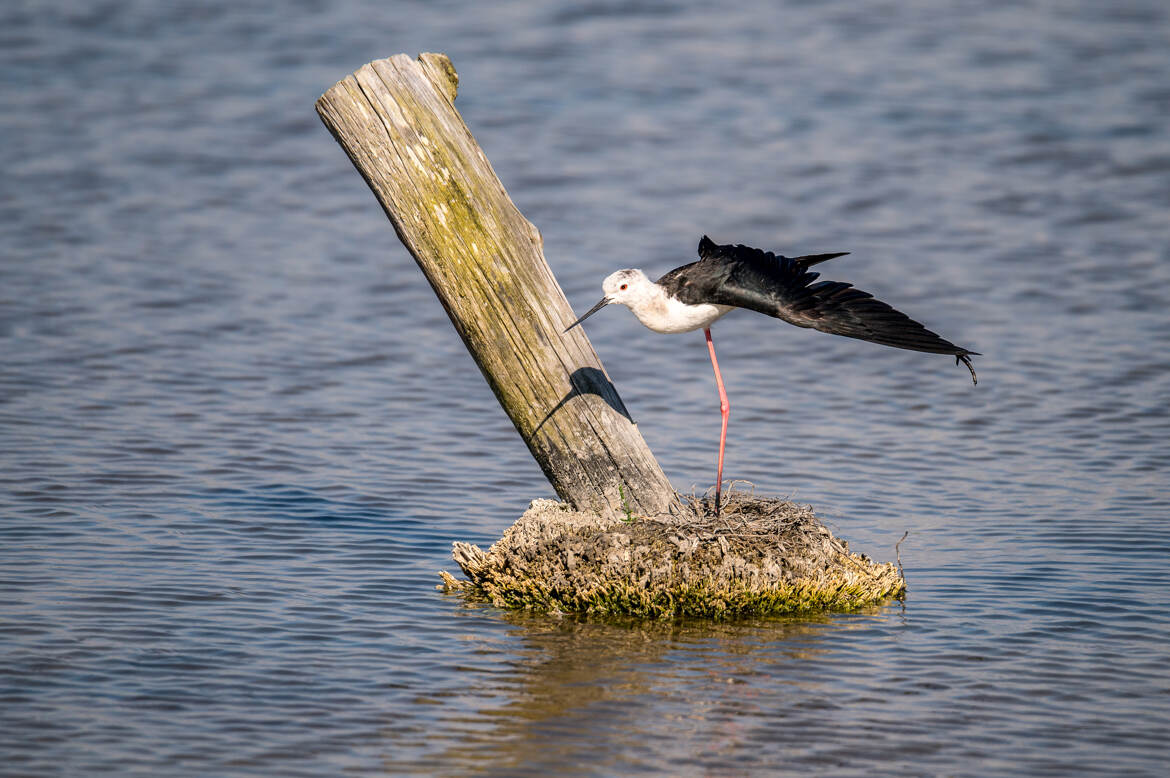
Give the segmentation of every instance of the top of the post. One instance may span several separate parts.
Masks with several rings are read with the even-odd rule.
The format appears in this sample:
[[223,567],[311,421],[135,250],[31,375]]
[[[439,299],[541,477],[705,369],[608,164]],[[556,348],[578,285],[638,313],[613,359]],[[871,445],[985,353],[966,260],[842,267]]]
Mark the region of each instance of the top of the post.
[[[459,77],[456,70],[449,57],[442,53],[425,52],[418,55],[416,64],[407,54],[397,54],[390,57],[368,63],[362,68],[369,68],[376,65],[393,61],[400,67],[404,65],[416,66],[422,74],[435,90],[453,104],[456,97]],[[354,82],[355,73],[340,81],[318,99],[317,104],[319,113],[326,97],[337,90],[345,90],[348,81],[353,88],[357,88]]]
[[425,52],[419,54],[418,58],[428,78],[437,89],[453,102],[456,98],[458,82],[458,75],[450,59],[446,54],[440,53]]

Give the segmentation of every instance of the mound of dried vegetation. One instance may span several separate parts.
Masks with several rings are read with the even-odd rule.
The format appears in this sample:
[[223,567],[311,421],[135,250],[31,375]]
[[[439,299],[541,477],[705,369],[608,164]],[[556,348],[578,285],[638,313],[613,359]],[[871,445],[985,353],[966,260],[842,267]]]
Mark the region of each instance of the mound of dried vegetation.
[[851,610],[903,594],[906,584],[896,564],[872,562],[866,555],[851,553],[846,542],[834,537],[807,506],[732,490],[717,520],[704,500],[689,500],[680,515],[606,519],[573,511],[567,504],[537,499],[488,551],[466,543],[454,543],[453,557],[469,580],[461,581],[443,571],[441,589],[506,607],[565,613],[603,613],[655,618],[682,616],[720,618],[827,610]]

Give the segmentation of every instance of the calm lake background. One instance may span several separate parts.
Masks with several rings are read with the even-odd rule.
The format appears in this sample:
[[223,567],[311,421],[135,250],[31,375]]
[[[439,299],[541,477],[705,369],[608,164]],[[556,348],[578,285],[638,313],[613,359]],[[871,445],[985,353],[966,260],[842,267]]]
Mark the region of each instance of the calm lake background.
[[[1170,7],[1160,0],[1008,3],[698,2],[82,2],[9,0],[0,9],[0,775],[214,775],[1163,775],[1170,752]],[[521,211],[541,229],[549,262],[579,312],[597,300],[604,275],[634,265],[655,275],[692,260],[700,235],[789,253],[852,251],[823,270],[875,294],[981,356],[978,387],[952,361],[799,330],[743,311],[714,328],[732,405],[726,475],[811,505],[857,549],[890,560],[901,535],[908,598],[858,614],[716,624],[583,621],[471,607],[434,591],[454,540],[489,544],[548,486],[366,186],[313,112],[315,98],[369,59],[420,51],[448,52],[462,77],[457,105]],[[710,487],[718,438],[717,400],[702,335],[656,336],[617,307],[591,318],[587,333],[671,480],[682,492]]]

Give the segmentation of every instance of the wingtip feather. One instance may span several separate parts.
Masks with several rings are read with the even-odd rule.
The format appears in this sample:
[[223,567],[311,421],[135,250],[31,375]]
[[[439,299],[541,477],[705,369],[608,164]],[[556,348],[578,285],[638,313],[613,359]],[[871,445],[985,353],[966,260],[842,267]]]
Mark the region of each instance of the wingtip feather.
[[970,355],[978,355],[978,352],[968,352],[956,355],[956,364],[962,363],[966,365],[971,374],[973,385],[977,385],[978,382],[976,372],[974,369],[973,364],[970,358]]

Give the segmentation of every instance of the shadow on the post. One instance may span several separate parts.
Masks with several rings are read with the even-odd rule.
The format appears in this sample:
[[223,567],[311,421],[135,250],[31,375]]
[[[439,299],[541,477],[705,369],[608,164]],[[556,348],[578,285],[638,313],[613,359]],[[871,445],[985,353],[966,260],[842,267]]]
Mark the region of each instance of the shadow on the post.
[[633,424],[634,422],[612,383],[602,370],[592,367],[584,367],[576,370],[570,375],[569,379],[572,389],[550,410],[533,431],[533,435],[541,429],[546,422],[571,400],[576,397],[588,394],[597,395],[616,411]]

